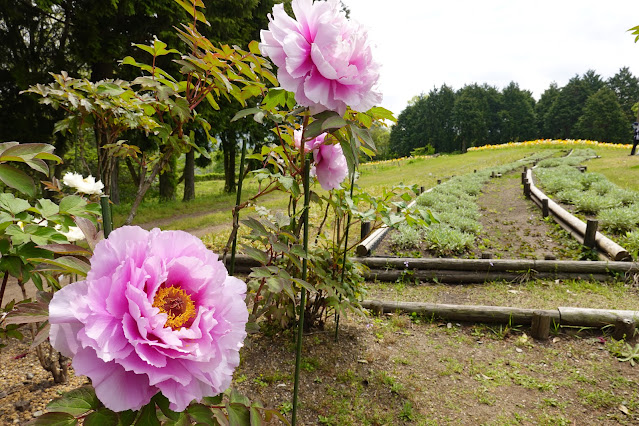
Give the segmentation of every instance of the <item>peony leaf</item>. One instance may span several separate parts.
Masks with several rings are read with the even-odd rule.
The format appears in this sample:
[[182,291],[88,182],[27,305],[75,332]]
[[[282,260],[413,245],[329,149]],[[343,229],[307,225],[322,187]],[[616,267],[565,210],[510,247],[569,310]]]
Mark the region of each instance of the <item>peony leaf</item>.
[[50,200],[48,199],[39,199],[37,203],[36,210],[43,218],[48,219],[49,217],[59,213],[59,206]]
[[88,244],[90,249],[94,250],[98,242],[103,239],[103,231],[98,232],[95,226],[90,220],[80,217],[76,217],[75,220],[76,225],[80,228],[83,233]]
[[211,405],[220,405],[222,402],[223,398],[223,394],[219,394],[213,397],[204,397],[202,401],[206,404]]
[[118,421],[118,415],[114,412],[106,408],[102,408],[90,414],[85,418],[84,422],[84,426],[98,426],[113,425],[117,425]]
[[39,268],[39,270],[52,270],[57,271],[61,269],[63,272],[82,275],[82,276],[86,276],[90,268],[89,264],[77,258],[70,256],[63,256],[55,259],[35,258],[28,259],[29,261],[42,263],[58,267],[54,268],[49,267]]
[[215,426],[216,424],[212,417],[213,415],[211,409],[201,404],[191,404],[186,411],[190,417],[198,423],[202,423],[206,425]]
[[0,179],[4,184],[21,192],[31,197],[35,197],[36,193],[35,185],[32,178],[22,171],[5,164],[0,164]]
[[12,146],[9,148],[3,151],[2,155],[24,157],[30,158],[40,153],[53,153],[54,149],[52,145],[41,143],[25,143]]
[[340,116],[339,115],[335,115],[328,118],[323,122],[321,127],[323,131],[331,131],[342,128],[343,127],[347,125],[346,121]]
[[6,324],[20,324],[40,322],[48,320],[48,304],[41,302],[33,302],[29,303],[20,303],[16,305],[15,309],[8,314],[5,319]]
[[257,261],[261,264],[266,264],[268,261],[268,255],[264,252],[262,251],[249,246],[243,245],[243,248],[246,254],[253,259]]
[[50,328],[50,324],[47,320],[40,329],[40,330],[35,337],[29,349],[32,350],[36,348],[39,345],[48,339],[49,335]]
[[3,152],[10,148],[14,146],[16,146],[20,143],[13,141],[15,142],[6,142],[0,143],[0,157],[3,153]]
[[156,405],[154,401],[152,401],[143,407],[142,408],[138,417],[135,423],[136,426],[160,426],[161,424],[157,417]]
[[261,55],[261,52],[259,48],[259,42],[255,41],[257,40],[252,40],[249,44],[249,48],[250,52],[257,55]]
[[0,194],[0,208],[1,208],[9,212],[14,216],[30,208],[29,202],[23,199],[14,197],[13,194],[8,193]]
[[250,425],[253,426],[260,426],[264,424],[260,411],[255,407],[251,407],[250,410]]
[[86,200],[79,196],[73,195],[69,195],[61,200],[59,206],[60,212],[69,214],[74,215],[84,213],[84,207],[87,205]]
[[117,426],[128,426],[132,425],[136,418],[138,414],[138,412],[137,411],[127,410],[128,411],[118,412],[118,421]]
[[80,246],[73,244],[48,244],[37,247],[39,248],[53,252],[58,254],[75,255],[79,255],[89,257],[93,254],[90,251]]
[[78,421],[73,415],[61,412],[51,412],[43,414],[42,416],[36,418],[34,422],[29,424],[35,425],[42,426],[74,426],[78,424]]
[[189,426],[193,424],[189,418],[189,416],[184,413],[179,413],[178,419],[174,420],[169,420],[165,422],[164,421],[164,426]]
[[179,413],[172,411],[169,407],[170,402],[167,397],[160,392],[158,392],[152,399],[157,405],[165,416],[172,420],[177,420],[179,417]]
[[261,112],[260,108],[254,107],[253,108],[249,108],[241,110],[235,114],[231,121],[232,122],[236,121],[249,115],[253,115],[259,112]]
[[249,408],[245,405],[241,403],[231,403],[226,405],[227,410],[229,419],[229,423],[232,425],[251,425],[251,418]]
[[56,411],[69,414],[73,416],[80,416],[91,410],[97,410],[100,406],[100,402],[97,397],[93,388],[89,386],[84,386],[66,393],[60,398],[53,401],[46,406],[47,410],[52,411]]

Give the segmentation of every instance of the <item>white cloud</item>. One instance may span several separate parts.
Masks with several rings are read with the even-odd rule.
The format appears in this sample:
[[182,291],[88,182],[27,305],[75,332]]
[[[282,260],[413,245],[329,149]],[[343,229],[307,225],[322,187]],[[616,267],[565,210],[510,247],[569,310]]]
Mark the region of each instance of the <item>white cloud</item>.
[[351,17],[369,29],[369,37],[375,46],[375,58],[382,64],[380,87],[384,95],[383,106],[399,114],[410,98],[446,83],[456,89],[471,83],[487,83],[502,88],[512,81],[518,82],[521,88],[532,91],[537,99],[554,80],[561,87],[573,76],[593,69],[604,78],[612,77],[622,66],[628,66],[635,76],[639,76],[639,44],[634,44],[634,37],[626,30],[639,24],[635,1],[621,0],[607,2],[588,0],[538,0],[534,2],[515,0],[461,0],[439,1],[417,0],[342,0],[351,9]]

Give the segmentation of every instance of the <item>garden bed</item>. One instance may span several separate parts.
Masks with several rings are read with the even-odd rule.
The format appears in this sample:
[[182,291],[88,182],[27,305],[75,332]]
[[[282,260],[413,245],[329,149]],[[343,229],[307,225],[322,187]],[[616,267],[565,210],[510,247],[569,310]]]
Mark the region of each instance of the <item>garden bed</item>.
[[[549,256],[562,260],[578,260],[581,256],[581,245],[551,222],[544,220],[540,209],[533,203],[525,198],[522,191],[520,176],[516,173],[508,173],[499,178],[493,178],[483,188],[477,202],[481,214],[479,218],[481,231],[476,244],[467,252],[454,255],[459,258],[480,258],[486,252],[494,258],[515,259],[543,259]],[[401,231],[392,230],[373,252],[373,256],[384,257],[398,256],[403,257],[421,257],[432,258],[439,256],[422,243],[416,250],[402,250],[392,246],[393,237]]]
[[[340,425],[345,424],[465,424],[596,424],[601,425],[634,424],[639,420],[639,367],[618,360],[608,352],[613,345],[608,337],[581,332],[575,337],[577,330],[557,331],[546,344],[531,340],[528,328],[476,324],[472,325],[394,314],[370,318],[352,318],[343,321],[337,343],[331,329],[307,334],[304,339],[304,354],[302,359],[300,424]],[[250,337],[241,353],[242,362],[235,374],[234,384],[244,393],[270,407],[278,407],[290,417],[294,364],[294,339],[291,332],[273,336],[257,335]],[[13,391],[0,399],[0,424],[23,424],[51,399],[71,386],[54,385],[44,376],[33,353],[21,358],[13,359],[27,351],[27,345],[15,341],[0,353],[3,392]],[[17,400],[31,403],[25,412],[14,409]],[[83,383],[85,378],[71,378],[74,384]],[[25,377],[31,370],[36,374],[31,380]],[[17,374],[8,376],[9,369]]]

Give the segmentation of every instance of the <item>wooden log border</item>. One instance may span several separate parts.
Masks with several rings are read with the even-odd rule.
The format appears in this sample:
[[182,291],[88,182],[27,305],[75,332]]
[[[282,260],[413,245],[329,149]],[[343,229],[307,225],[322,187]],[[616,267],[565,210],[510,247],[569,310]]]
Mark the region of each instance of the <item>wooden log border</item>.
[[[585,240],[587,224],[580,220],[564,209],[546,195],[534,185],[533,181],[532,170],[527,168],[526,176],[531,200],[541,208],[543,208],[545,202],[542,200],[547,200],[549,213],[560,226],[575,236],[582,244]],[[596,249],[614,261],[631,261],[632,259],[628,251],[601,233],[596,231],[595,236],[595,245]]]
[[[519,260],[497,259],[410,258],[352,257],[352,261],[361,263],[369,268],[363,277],[368,280],[394,281],[408,276],[423,281],[435,281],[454,284],[479,283],[498,280],[521,281],[532,279],[589,279],[601,281],[627,278],[639,274],[639,264],[632,262],[606,261],[568,261],[523,259]],[[249,273],[252,267],[259,266],[258,262],[245,255],[237,255],[236,260],[236,272]]]
[[532,325],[534,315],[542,315],[550,317],[551,324],[569,326],[592,327],[601,327],[612,324],[623,319],[629,319],[639,326],[639,311],[592,309],[588,308],[564,307],[546,310],[496,306],[436,304],[431,303],[392,301],[364,300],[360,306],[377,313],[392,313],[396,312],[415,313],[427,317],[433,317],[445,320],[467,322],[506,323],[516,325]]

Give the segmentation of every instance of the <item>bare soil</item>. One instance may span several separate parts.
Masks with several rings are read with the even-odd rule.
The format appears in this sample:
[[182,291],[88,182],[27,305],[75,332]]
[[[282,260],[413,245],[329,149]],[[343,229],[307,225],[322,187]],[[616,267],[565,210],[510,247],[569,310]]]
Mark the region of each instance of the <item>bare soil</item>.
[[[301,375],[299,424],[352,424],[501,425],[505,424],[590,425],[639,424],[639,367],[617,361],[605,348],[609,338],[595,335],[572,336],[561,333],[544,342],[537,342],[527,337],[525,329],[511,329],[495,326],[432,322],[403,315],[388,315],[381,318],[354,318],[344,321],[336,343],[331,329],[305,335]],[[234,383],[243,393],[271,407],[278,407],[289,416],[293,390],[294,340],[291,332],[276,336],[252,335],[242,351],[242,365],[236,370]],[[53,385],[25,344],[14,342],[0,354],[0,424],[22,424],[42,412],[46,403],[62,392],[81,385],[86,379],[74,377],[69,385]]]

